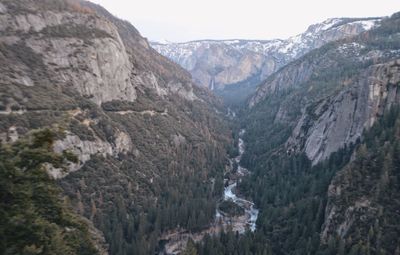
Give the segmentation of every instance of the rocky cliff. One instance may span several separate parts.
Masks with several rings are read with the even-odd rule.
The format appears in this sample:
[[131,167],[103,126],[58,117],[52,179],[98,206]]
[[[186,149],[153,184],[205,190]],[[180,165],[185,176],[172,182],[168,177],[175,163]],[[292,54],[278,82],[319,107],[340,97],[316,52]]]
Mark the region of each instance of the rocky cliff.
[[242,114],[242,127],[246,129],[246,152],[242,161],[253,172],[253,176],[242,183],[242,190],[248,190],[261,210],[259,222],[263,227],[260,234],[268,241],[274,254],[303,254],[307,252],[314,254],[396,254],[400,249],[400,243],[398,239],[399,227],[394,222],[398,221],[398,187],[399,183],[398,154],[400,62],[400,14],[396,13],[382,20],[380,26],[353,37],[329,43],[307,54],[282,68],[267,79],[248,102],[247,108]]
[[179,64],[191,73],[195,81],[199,84],[214,90],[220,90],[227,86],[235,84],[237,85],[251,81],[247,86],[257,84],[282,67],[312,50],[320,47],[329,42],[356,35],[362,32],[370,29],[378,24],[380,20],[379,18],[361,19],[340,18],[327,20],[321,23],[312,25],[303,33],[285,40],[270,40],[266,41],[236,40],[215,41],[209,40],[188,42],[186,43],[170,43],[166,44],[154,43],[150,44],[159,52]]
[[336,174],[328,188],[324,222],[321,229],[321,242],[328,245],[337,242],[341,250],[359,251],[363,253],[385,253],[396,254],[400,248],[400,242],[397,237],[399,232],[397,223],[399,219],[398,209],[399,205],[399,194],[396,190],[399,186],[399,173],[398,169],[399,159],[399,142],[396,134],[399,130],[399,109],[398,104],[387,111],[378,119],[370,130],[364,133],[362,143],[353,154],[353,160]]
[[[193,85],[190,74],[155,51],[131,24],[114,17],[101,7],[88,2],[73,0],[24,0],[20,1],[0,0],[0,115],[0,137],[3,142],[11,142],[33,129],[48,127],[64,131],[54,142],[54,150],[61,153],[67,150],[78,156],[78,161],[70,164],[67,170],[48,166],[49,172],[63,189],[65,195],[78,213],[86,217],[104,234],[111,254],[152,254],[157,249],[160,232],[178,227],[199,228],[208,224],[214,215],[213,206],[222,189],[221,179],[225,161],[225,150],[230,142],[228,129],[218,112],[219,101],[206,91]],[[168,220],[173,215],[182,215],[175,221]],[[169,185],[183,179],[187,181],[179,185]],[[155,219],[158,223],[152,228],[148,227]]]
[[[364,129],[371,127],[375,120],[387,109],[398,101],[397,85],[400,81],[399,72],[399,56],[396,46],[388,43],[388,47],[375,45],[383,44],[383,35],[379,33],[386,28],[377,28],[370,33],[366,32],[357,37],[346,39],[326,45],[289,64],[270,77],[258,88],[256,93],[248,102],[250,108],[254,107],[275,94],[284,94],[274,121],[278,123],[290,122],[295,125],[286,145],[287,151],[305,151],[306,155],[315,163],[325,159],[332,153],[347,144],[354,143],[361,135]],[[294,107],[298,108],[296,116],[289,116]],[[290,106],[289,100],[293,100]]]

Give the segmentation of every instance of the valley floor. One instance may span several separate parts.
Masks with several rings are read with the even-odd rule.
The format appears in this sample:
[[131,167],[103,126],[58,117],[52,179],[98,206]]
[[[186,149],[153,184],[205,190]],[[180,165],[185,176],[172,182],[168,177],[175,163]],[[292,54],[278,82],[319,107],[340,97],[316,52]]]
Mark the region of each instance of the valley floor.
[[[229,230],[243,234],[248,230],[254,232],[256,229],[256,223],[259,211],[253,202],[242,197],[239,193],[237,187],[238,182],[241,182],[242,178],[247,175],[250,174],[248,170],[240,165],[240,161],[245,151],[245,146],[242,137],[245,131],[244,129],[239,133],[238,144],[239,153],[236,157],[229,159],[230,164],[224,178],[225,185],[223,197],[222,197],[216,210],[215,219],[209,227],[199,232],[195,233],[182,229],[166,232],[160,239],[160,244],[163,248],[160,254],[170,255],[174,254],[178,254],[186,248],[187,243],[190,239],[196,242],[200,242],[206,235],[215,236],[219,234],[223,231],[227,231]],[[244,212],[238,215],[223,211],[219,206],[225,201],[232,202]],[[235,169],[235,165],[237,165],[237,169]]]

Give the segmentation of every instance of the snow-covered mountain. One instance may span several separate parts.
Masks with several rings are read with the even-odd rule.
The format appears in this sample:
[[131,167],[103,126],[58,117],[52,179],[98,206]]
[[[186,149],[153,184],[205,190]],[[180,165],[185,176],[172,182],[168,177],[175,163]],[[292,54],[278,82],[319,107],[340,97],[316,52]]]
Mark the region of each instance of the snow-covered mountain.
[[196,83],[202,86],[206,86],[213,90],[222,90],[229,85],[243,85],[248,86],[256,84],[266,78],[271,74],[288,63],[302,56],[308,52],[329,42],[356,35],[373,27],[379,24],[381,18],[365,18],[361,19],[351,18],[333,18],[317,24],[312,25],[303,33],[289,38],[285,40],[280,39],[268,40],[207,40],[193,41],[182,43],[163,43],[155,42],[151,43],[152,47],[162,54],[180,65],[190,71]]

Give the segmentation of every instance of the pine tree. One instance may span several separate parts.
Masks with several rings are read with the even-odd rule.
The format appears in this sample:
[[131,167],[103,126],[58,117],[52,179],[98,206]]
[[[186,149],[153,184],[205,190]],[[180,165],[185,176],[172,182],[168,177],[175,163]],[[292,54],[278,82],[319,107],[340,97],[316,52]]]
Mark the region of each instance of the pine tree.
[[182,255],[196,255],[198,254],[197,251],[194,241],[190,238],[187,242],[186,248],[182,253]]

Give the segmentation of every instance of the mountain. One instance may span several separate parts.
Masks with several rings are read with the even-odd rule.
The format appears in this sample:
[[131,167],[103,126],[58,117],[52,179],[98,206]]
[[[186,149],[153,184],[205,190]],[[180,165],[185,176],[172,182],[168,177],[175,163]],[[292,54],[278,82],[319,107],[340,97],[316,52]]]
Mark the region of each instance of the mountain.
[[256,84],[260,82],[276,71],[290,62],[302,56],[313,49],[316,49],[329,42],[356,35],[362,32],[370,29],[379,24],[381,18],[367,18],[363,19],[345,18],[329,19],[321,23],[312,25],[303,33],[285,40],[278,39],[274,40],[224,40],[220,41],[210,40],[204,40],[181,43],[171,43],[163,44],[155,42],[151,43],[151,46],[163,55],[179,64],[191,73],[195,82],[212,90],[225,90],[221,93],[229,102],[237,100],[241,101],[254,90]]
[[[256,93],[249,99],[249,107],[254,108],[266,99],[274,95],[281,95],[274,122],[293,126],[293,130],[286,144],[286,148],[290,151],[305,151],[309,159],[316,163],[325,159],[332,153],[347,144],[354,143],[361,135],[364,129],[372,126],[375,120],[387,109],[398,101],[397,87],[392,85],[399,83],[398,70],[397,36],[393,31],[385,32],[387,24],[386,23],[369,33],[364,33],[357,37],[349,38],[330,43],[285,66],[278,72],[272,75],[262,84],[258,87]],[[387,39],[382,37],[388,34],[391,36]]]
[[[216,93],[242,93],[243,104],[227,117],[222,102],[206,88],[195,85],[189,72],[156,51],[130,23],[116,18],[99,5],[80,0],[0,0],[0,237],[0,254],[116,254],[244,254],[267,255],[400,254],[400,248],[400,167],[400,12],[386,18],[348,19],[332,19],[309,28],[309,32],[287,40],[260,41],[208,41],[207,48],[200,41],[198,49],[210,55],[201,60],[210,65],[213,79],[227,70],[217,63],[228,54],[230,63],[237,63],[236,56],[245,59],[243,66],[250,69],[257,64],[262,68],[268,55],[275,61],[270,73],[251,75],[243,81],[238,78],[237,87],[212,81]],[[255,89],[246,102],[240,88],[250,92]],[[232,75],[242,76],[244,72],[232,69]],[[194,57],[193,66],[201,66]],[[230,46],[229,55],[223,48]]]
[[[52,179],[45,181],[51,187],[62,187],[60,193],[51,193],[53,201],[65,201],[46,207],[45,195],[34,191],[30,197],[39,201],[32,209],[34,214],[45,218],[60,233],[77,230],[74,222],[56,220],[51,217],[58,210],[65,210],[88,223],[82,224],[82,230],[93,224],[90,233],[101,233],[99,239],[104,239],[103,249],[111,254],[154,254],[158,249],[158,240],[162,233],[179,227],[194,231],[207,225],[214,218],[216,202],[222,194],[223,185],[222,180],[226,162],[226,152],[231,146],[231,134],[224,120],[220,101],[205,90],[193,84],[189,73],[156,52],[131,24],[114,17],[103,8],[89,2],[74,0],[0,0],[0,115],[0,133],[1,143],[23,148],[20,144],[29,144],[29,134],[34,130],[48,128],[57,134],[43,145],[33,143],[31,155],[41,159],[44,149],[52,148],[57,155],[76,155],[76,160],[67,162],[65,167],[55,164],[43,164],[31,171],[47,171]],[[65,239],[50,239],[51,231],[35,232],[35,222],[11,221],[16,234],[29,237],[33,232],[37,238],[22,238],[22,243],[14,246],[13,235],[2,236],[2,254],[25,254],[29,251],[40,251],[44,254],[54,254],[50,248]],[[31,192],[28,185],[21,186],[21,192]],[[16,166],[17,171],[27,171],[20,164]],[[14,207],[18,205],[18,200],[8,200]],[[65,242],[66,249],[75,244]],[[43,180],[34,176],[32,182]],[[20,179],[10,179],[16,184]],[[22,210],[14,217],[21,217]],[[94,254],[90,247],[87,254]],[[42,210],[39,206],[43,206],[49,210]],[[3,229],[0,225],[0,233],[5,233]],[[56,254],[67,254],[61,250]]]
[[397,254],[400,250],[398,218],[400,174],[398,167],[399,127],[400,77],[400,13],[395,13],[389,18],[384,18],[379,26],[356,36],[329,43],[309,53],[280,69],[260,85],[241,114],[241,128],[245,129],[246,152],[241,163],[253,173],[239,185],[239,189],[254,200],[260,211],[256,235],[232,241],[245,243],[259,255],[266,249],[271,254]]

